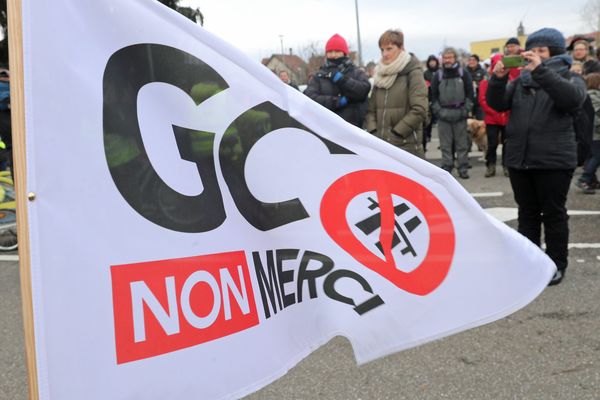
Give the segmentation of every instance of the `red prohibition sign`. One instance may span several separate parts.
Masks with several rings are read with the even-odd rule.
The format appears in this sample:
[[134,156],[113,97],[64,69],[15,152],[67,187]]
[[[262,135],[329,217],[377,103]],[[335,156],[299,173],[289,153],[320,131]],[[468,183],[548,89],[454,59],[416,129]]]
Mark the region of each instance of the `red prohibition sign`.
[[[364,170],[348,174],[335,181],[328,189],[323,197],[320,210],[321,220],[326,231],[335,242],[359,262],[387,279],[401,289],[417,295],[425,296],[441,285],[448,273],[455,252],[455,233],[452,221],[444,206],[434,194],[422,185],[405,177],[387,171],[377,170]],[[417,268],[407,273],[398,269],[392,253],[392,241],[394,233],[395,216],[392,195],[397,195],[407,200],[421,211],[429,228],[430,236],[429,245],[426,256]],[[356,196],[369,192],[376,192],[381,215],[380,242],[384,251],[384,259],[373,253],[353,234],[346,217],[347,207]]]

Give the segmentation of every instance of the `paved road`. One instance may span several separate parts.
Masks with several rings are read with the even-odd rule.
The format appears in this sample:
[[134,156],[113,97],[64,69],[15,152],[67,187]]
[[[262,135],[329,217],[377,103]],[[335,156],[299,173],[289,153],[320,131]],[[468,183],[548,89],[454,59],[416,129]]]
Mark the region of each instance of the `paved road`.
[[[252,399],[512,399],[600,399],[600,248],[586,245],[600,242],[600,215],[584,215],[571,217],[571,242],[580,245],[570,251],[570,268],[565,281],[561,285],[549,288],[528,307],[500,321],[357,367],[349,344],[344,338],[336,338],[308,357],[277,382],[248,397]],[[22,400],[27,398],[26,377],[24,365],[18,270],[17,262],[0,262],[0,399]],[[484,208],[514,207],[508,179],[501,176],[483,179],[484,167],[475,152],[472,162],[471,179],[461,182],[470,193],[503,193],[495,197],[475,197]],[[567,204],[571,210],[600,211],[600,195],[583,195],[573,187]],[[429,155],[437,164],[438,153],[433,142]],[[515,220],[506,222],[514,228]]]
[[0,400],[17,400],[26,399],[27,390],[26,385],[26,369],[24,363],[24,350],[19,275],[17,262],[0,261]]

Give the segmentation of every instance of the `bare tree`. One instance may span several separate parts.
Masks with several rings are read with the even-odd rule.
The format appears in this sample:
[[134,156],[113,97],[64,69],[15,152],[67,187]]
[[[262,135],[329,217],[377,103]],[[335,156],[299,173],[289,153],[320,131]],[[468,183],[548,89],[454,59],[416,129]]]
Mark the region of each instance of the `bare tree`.
[[[581,16],[587,28],[591,29],[594,32],[600,32],[600,0],[588,0],[584,5],[581,10]],[[596,43],[600,42],[600,38],[598,33],[596,35]]]
[[309,76],[315,73],[320,67],[323,63],[325,59],[325,52],[323,43],[319,41],[313,41],[308,43],[297,48],[297,55],[304,60],[307,64],[307,75]]
[[308,43],[297,48],[296,53],[299,57],[308,62],[311,57],[315,56],[324,55],[324,47],[321,42],[317,41],[313,41]]
[[177,11],[189,19],[203,26],[204,21],[204,17],[199,8],[194,9],[190,7],[185,7],[179,6],[180,0],[157,0],[161,3]]

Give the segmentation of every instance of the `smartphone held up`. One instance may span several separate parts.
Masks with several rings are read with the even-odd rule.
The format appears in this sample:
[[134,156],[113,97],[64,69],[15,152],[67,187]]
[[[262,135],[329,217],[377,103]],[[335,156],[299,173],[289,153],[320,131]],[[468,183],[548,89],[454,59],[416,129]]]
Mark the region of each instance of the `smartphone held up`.
[[515,55],[513,56],[506,56],[502,57],[501,61],[505,68],[516,68],[523,67],[527,64],[525,58],[521,55]]

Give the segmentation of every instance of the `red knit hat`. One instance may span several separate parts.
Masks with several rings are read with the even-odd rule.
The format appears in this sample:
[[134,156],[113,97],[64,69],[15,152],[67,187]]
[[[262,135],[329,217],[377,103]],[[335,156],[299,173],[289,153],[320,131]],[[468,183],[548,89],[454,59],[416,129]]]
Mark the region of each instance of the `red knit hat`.
[[344,55],[348,55],[349,52],[347,43],[345,39],[341,36],[339,34],[335,34],[327,41],[326,46],[326,52],[333,51],[340,51],[344,53]]

